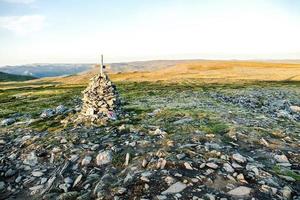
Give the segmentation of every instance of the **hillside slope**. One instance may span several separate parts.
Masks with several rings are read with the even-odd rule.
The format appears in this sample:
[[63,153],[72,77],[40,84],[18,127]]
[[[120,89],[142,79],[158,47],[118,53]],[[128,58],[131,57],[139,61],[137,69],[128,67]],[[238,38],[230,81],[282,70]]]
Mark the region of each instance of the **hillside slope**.
[[25,81],[29,80],[36,79],[36,78],[32,76],[28,76],[18,75],[10,74],[2,72],[0,72],[0,82],[16,81]]
[[[149,71],[122,72],[114,73],[108,69],[110,76],[113,81],[160,81],[177,82],[189,80],[200,80],[206,82],[216,82],[239,81],[239,80],[250,81],[300,81],[300,64],[284,63],[249,61],[202,61],[197,60],[193,61],[188,61],[177,63],[164,67],[160,65],[159,70]],[[60,77],[44,79],[47,80],[68,83],[77,83],[75,84],[87,83],[91,77],[98,73],[98,69],[95,68],[87,72],[66,77]]]

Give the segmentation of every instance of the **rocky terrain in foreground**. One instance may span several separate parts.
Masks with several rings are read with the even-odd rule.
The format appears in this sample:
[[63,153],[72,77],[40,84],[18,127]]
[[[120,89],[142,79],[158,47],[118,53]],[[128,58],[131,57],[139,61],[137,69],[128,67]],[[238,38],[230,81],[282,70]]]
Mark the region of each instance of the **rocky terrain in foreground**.
[[138,87],[134,84],[121,89],[120,95],[123,99],[123,115],[105,126],[87,126],[69,123],[56,130],[37,130],[31,127],[31,123],[38,120],[50,121],[72,117],[80,110],[81,103],[76,101],[73,107],[60,106],[43,111],[39,117],[23,122],[21,117],[3,119],[0,131],[0,199],[121,199],[190,199],[194,200],[205,199],[300,199],[300,106],[300,91],[297,86],[243,87],[219,87],[207,88],[200,86],[175,86],[147,85]]

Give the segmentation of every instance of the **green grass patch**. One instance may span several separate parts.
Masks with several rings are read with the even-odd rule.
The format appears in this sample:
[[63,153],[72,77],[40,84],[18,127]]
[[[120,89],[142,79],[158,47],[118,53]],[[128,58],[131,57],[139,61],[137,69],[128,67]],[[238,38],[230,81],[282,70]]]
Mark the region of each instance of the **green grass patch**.
[[280,166],[277,165],[273,167],[273,170],[276,174],[281,175],[287,176],[292,178],[296,180],[296,181],[300,181],[300,174],[298,174],[292,170],[280,167]]

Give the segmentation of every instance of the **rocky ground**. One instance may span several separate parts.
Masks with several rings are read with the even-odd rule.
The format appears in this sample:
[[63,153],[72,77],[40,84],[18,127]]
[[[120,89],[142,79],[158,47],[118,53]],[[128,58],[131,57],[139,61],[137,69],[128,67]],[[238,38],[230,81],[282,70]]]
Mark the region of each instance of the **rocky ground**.
[[[84,87],[74,90],[70,87],[63,89],[65,95],[69,90],[71,95],[59,98],[60,92],[44,97],[50,99],[46,110],[40,96],[30,103],[36,109],[22,108],[16,113],[5,110],[12,106],[12,101],[20,101],[13,106],[22,106],[22,101],[33,98],[36,88],[31,89],[33,93],[24,98],[23,91],[18,88],[3,90],[0,96],[1,106],[4,104],[0,132],[0,199],[145,199],[196,199],[300,199],[300,91],[298,83],[277,83],[231,84],[222,85],[193,83],[176,84],[154,83],[117,83],[122,101],[123,115],[105,126],[88,126],[72,123],[72,117],[81,111],[80,92]],[[49,88],[49,91],[58,90],[58,86]]]

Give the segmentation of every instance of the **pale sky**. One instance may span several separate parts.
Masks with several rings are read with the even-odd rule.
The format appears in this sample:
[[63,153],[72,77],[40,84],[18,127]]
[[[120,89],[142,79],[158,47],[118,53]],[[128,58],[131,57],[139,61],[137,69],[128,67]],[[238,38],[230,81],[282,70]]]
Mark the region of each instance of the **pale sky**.
[[0,66],[7,65],[37,63],[93,63],[99,61],[99,54],[103,53],[107,62],[159,59],[300,59],[300,1],[296,0],[125,0],[5,0],[0,0]]

